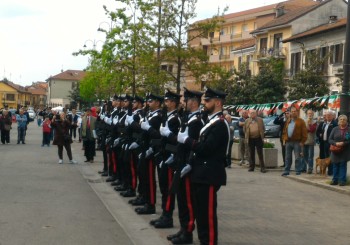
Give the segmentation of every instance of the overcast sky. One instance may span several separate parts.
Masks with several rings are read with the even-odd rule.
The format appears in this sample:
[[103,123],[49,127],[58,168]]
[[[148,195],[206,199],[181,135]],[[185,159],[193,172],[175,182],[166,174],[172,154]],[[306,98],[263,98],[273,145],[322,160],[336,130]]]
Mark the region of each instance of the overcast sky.
[[[85,68],[87,64],[87,57],[79,56],[78,57],[72,56],[72,53],[83,48],[84,43],[91,49],[94,39],[98,47],[102,42],[96,42],[103,39],[105,34],[96,31],[100,24],[103,28],[108,29],[108,25],[103,21],[108,21],[102,6],[105,5],[110,9],[116,8],[117,4],[114,0],[62,0],[58,1],[38,0],[0,0],[0,79],[6,78],[18,84],[25,85],[29,85],[33,82],[44,81],[52,75],[56,75],[62,70],[72,69],[81,70]],[[217,12],[218,6],[222,10],[225,6],[229,6],[229,13],[237,12],[274,3],[280,2],[283,0],[248,0],[244,1],[240,0],[198,0],[197,9],[197,19],[207,18],[212,16]]]

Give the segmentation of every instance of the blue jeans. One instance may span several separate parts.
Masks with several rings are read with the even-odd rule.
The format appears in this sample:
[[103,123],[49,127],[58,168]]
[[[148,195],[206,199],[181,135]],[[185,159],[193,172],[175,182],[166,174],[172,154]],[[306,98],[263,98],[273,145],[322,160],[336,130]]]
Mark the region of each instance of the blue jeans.
[[347,167],[347,162],[345,161],[340,161],[342,162],[334,163],[333,164],[333,177],[332,181],[338,183],[346,183]]
[[289,174],[292,163],[292,154],[294,150],[295,162],[295,171],[298,173],[302,172],[301,171],[301,155],[300,157],[301,149],[300,142],[294,141],[288,141],[290,142],[286,142],[286,164],[284,172]]
[[21,140],[23,144],[25,141],[25,128],[23,127],[18,127],[18,138],[17,143],[20,143]]
[[311,171],[313,170],[314,156],[314,145],[304,145],[303,153],[304,155],[303,161],[302,168],[303,171],[307,169]]

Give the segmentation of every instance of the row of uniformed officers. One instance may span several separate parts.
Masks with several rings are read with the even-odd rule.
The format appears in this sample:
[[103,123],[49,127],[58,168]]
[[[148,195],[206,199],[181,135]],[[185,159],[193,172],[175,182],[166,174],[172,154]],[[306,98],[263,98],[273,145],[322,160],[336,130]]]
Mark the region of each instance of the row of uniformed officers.
[[161,194],[162,215],[149,223],[156,228],[168,228],[173,227],[173,213],[176,197],[181,228],[178,232],[167,237],[173,244],[191,244],[193,239],[192,233],[195,228],[196,221],[200,244],[218,244],[217,205],[217,192],[221,185],[226,185],[226,177],[225,166],[230,134],[229,126],[222,113],[222,108],[226,94],[222,92],[208,88],[204,94],[204,114],[200,109],[203,93],[199,91],[184,90],[184,110],[181,114],[178,108],[181,96],[169,91],[163,97],[152,94],[147,94],[146,101],[138,96],[114,96],[111,104],[106,104],[98,117],[100,128],[98,129],[102,141],[101,148],[103,152],[104,167],[100,174],[109,178],[105,179],[124,197],[137,197],[128,201],[132,206],[140,206],[135,208],[136,214],[154,214],[156,210],[156,170]]

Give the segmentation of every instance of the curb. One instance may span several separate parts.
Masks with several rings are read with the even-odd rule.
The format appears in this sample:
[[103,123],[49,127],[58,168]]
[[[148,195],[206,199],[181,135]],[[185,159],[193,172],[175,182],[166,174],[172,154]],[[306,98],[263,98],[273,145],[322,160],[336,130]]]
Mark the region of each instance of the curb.
[[333,191],[340,193],[345,194],[350,196],[350,190],[342,188],[343,187],[334,186],[327,184],[320,183],[308,180],[307,179],[294,176],[293,176],[290,175],[285,177],[295,181],[302,183],[308,184],[311,185],[325,189]]

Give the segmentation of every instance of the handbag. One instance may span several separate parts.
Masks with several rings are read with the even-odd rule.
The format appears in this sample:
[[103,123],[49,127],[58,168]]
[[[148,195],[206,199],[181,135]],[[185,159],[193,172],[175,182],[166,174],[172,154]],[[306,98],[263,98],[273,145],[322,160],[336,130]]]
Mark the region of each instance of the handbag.
[[342,152],[344,148],[342,147],[344,146],[339,146],[335,145],[331,144],[333,145],[330,145],[330,151],[335,154],[338,154]]

